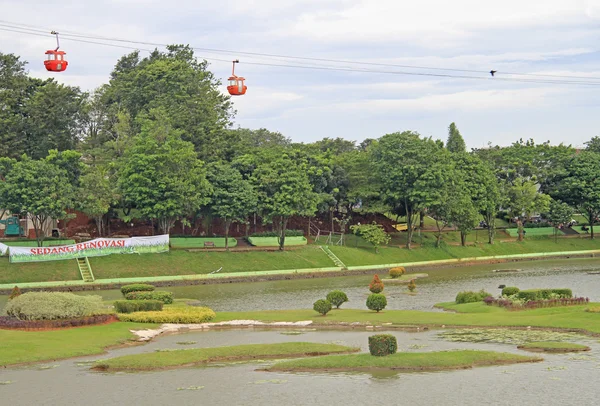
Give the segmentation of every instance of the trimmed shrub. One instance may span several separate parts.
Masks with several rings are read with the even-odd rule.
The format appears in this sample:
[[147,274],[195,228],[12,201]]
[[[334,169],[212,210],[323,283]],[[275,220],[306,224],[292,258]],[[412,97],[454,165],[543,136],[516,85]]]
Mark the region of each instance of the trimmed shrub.
[[537,289],[531,289],[529,290],[522,290],[518,292],[517,297],[525,301],[533,301],[539,298],[539,290]]
[[397,341],[396,337],[390,334],[380,334],[368,337],[369,348],[370,354],[374,356],[383,356],[390,355],[396,353],[398,348]]
[[416,288],[416,284],[414,279],[412,279],[407,286],[408,290],[411,292],[413,292]]
[[370,295],[369,295],[366,302],[366,305],[368,309],[377,311],[378,312],[384,309],[387,305],[387,300],[384,294],[374,293]]
[[404,267],[394,267],[389,270],[389,276],[394,279],[399,277],[405,274],[406,271]]
[[320,299],[313,304],[313,309],[324,316],[332,309],[332,305],[328,300]]
[[487,297],[493,295],[482,290],[478,292],[468,291],[459,292],[455,299],[456,304],[472,303],[477,302],[483,301]]
[[103,305],[101,296],[82,296],[71,293],[51,292],[29,292],[20,295],[9,301],[5,307],[5,311],[8,316],[23,320],[45,320],[66,319],[90,316],[101,311]]
[[80,318],[49,320],[20,320],[15,318],[4,316],[0,316],[0,327],[5,329],[33,330],[55,328],[67,328],[84,326],[102,324],[119,321],[118,320],[115,314],[99,314]]
[[369,285],[369,290],[373,293],[379,293],[383,291],[384,289],[384,285],[377,274],[375,274],[373,278],[373,279]]
[[17,285],[12,290],[10,295],[9,295],[8,299],[11,300],[21,295],[21,292]]
[[572,298],[573,296],[572,290],[567,288],[559,288],[557,289],[551,289],[551,293],[558,295],[562,298]]
[[519,293],[520,289],[517,287],[504,287],[501,292],[502,296],[512,296],[518,293]]
[[119,321],[147,323],[181,323],[185,324],[198,323],[203,323],[211,321],[216,315],[212,309],[205,307],[177,307],[173,308],[167,308],[161,311],[138,312],[127,314],[118,314]]
[[159,300],[118,300],[114,302],[115,310],[119,313],[130,313],[142,311],[162,311],[164,303]]
[[326,297],[327,301],[329,301],[334,307],[335,305],[338,309],[343,303],[348,302],[348,298],[346,294],[342,291],[338,290],[334,290],[334,291],[329,292]]
[[121,293],[125,296],[127,293],[141,291],[154,291],[155,289],[156,288],[152,285],[146,284],[132,284],[128,285],[125,285],[121,287]]
[[124,299],[131,300],[157,300],[161,301],[165,304],[173,304],[173,296],[172,292],[160,291],[134,291],[126,294]]

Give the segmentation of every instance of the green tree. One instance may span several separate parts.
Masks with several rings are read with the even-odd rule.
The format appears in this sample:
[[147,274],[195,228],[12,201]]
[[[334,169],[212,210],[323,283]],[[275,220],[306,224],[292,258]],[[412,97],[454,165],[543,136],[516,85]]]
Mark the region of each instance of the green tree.
[[198,211],[201,206],[209,202],[211,189],[206,177],[202,161],[198,160],[192,144],[181,139],[181,131],[173,128],[166,111],[158,109],[151,111],[146,117],[142,118],[140,135],[135,137],[133,145],[125,152],[118,182],[120,191],[126,204],[137,209],[145,218],[158,220],[159,228],[163,233],[168,234],[175,221]]
[[73,188],[68,179],[67,173],[55,165],[44,160],[33,160],[24,156],[20,162],[15,163],[5,177],[4,206],[13,213],[29,214],[33,224],[38,245],[41,246],[45,237],[44,231],[51,219],[58,219],[65,218],[67,209],[72,207],[73,197]]
[[376,253],[379,253],[379,247],[383,245],[387,245],[391,239],[388,233],[385,232],[382,226],[374,222],[371,224],[363,224],[353,225],[349,227],[355,235],[361,237],[366,241],[374,246]]
[[600,214],[600,154],[592,151],[585,151],[573,157],[566,167],[565,173],[561,178],[556,181],[554,188],[552,192],[552,196],[570,205],[579,209],[586,217],[590,225],[591,238],[594,239],[594,223]]
[[548,211],[551,198],[547,195],[538,193],[537,188],[533,181],[527,180],[517,179],[514,184],[507,187],[507,207],[512,217],[517,217],[518,232],[519,234],[518,240],[522,241],[524,236],[523,229],[523,217],[528,218],[534,213],[543,213]]
[[591,152],[600,153],[600,137],[596,136],[589,140],[590,141],[585,142],[586,148],[586,150]]
[[228,240],[230,228],[232,221],[246,222],[249,215],[256,211],[257,201],[257,196],[251,183],[247,180],[243,178],[240,172],[228,165],[219,164],[212,166],[207,177],[213,188],[213,192],[210,204],[210,210],[217,216],[223,219],[225,225],[226,249],[229,249]]
[[382,137],[377,144],[371,147],[371,157],[375,171],[381,183],[381,195],[384,200],[394,212],[400,212],[406,215],[408,229],[407,248],[410,249],[416,220],[420,212],[440,200],[440,189],[444,182],[448,162],[447,151],[431,138],[421,139],[418,133],[408,132],[388,134]]
[[285,234],[289,217],[294,215],[305,216],[312,216],[316,211],[320,196],[314,192],[314,188],[309,179],[307,172],[309,164],[306,160],[293,154],[281,153],[274,151],[265,151],[259,156],[254,157],[257,166],[253,172],[251,178],[257,192],[260,211],[264,217],[273,223],[279,235],[279,244],[280,250],[284,250]]
[[574,212],[573,208],[567,204],[563,202],[552,200],[549,206],[548,216],[548,220],[554,225],[554,231],[555,243],[560,225],[565,226],[572,220]]
[[109,211],[112,205],[116,203],[118,199],[114,185],[114,179],[112,179],[107,168],[98,166],[89,166],[81,177],[79,187],[77,193],[76,207],[88,216],[94,218],[100,238],[106,234],[106,230],[104,218]]
[[448,130],[448,136],[446,144],[446,149],[452,153],[462,153],[466,152],[466,144],[455,123],[454,122],[449,125]]

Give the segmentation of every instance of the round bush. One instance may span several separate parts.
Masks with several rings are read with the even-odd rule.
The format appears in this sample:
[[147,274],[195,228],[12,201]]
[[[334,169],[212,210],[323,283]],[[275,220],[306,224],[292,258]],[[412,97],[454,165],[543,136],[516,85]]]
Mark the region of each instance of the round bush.
[[369,295],[367,299],[366,304],[368,309],[377,311],[378,312],[384,309],[387,305],[387,300],[384,294],[374,293],[370,295]]
[[394,279],[399,277],[405,274],[405,272],[406,272],[404,267],[394,267],[389,270],[389,276]]
[[98,312],[102,309],[102,298],[99,296],[82,296],[71,293],[51,292],[30,292],[20,295],[9,301],[5,307],[5,311],[8,316],[23,320],[48,320],[78,318],[92,315]]
[[517,287],[504,287],[502,290],[502,296],[512,296],[518,293],[519,293],[520,289]]
[[343,292],[339,290],[335,290],[330,292],[329,292],[326,297],[327,301],[329,301],[334,307],[335,305],[337,309],[338,308],[344,303],[348,301],[348,299],[347,295]]
[[375,274],[369,286],[369,290],[373,293],[379,293],[383,291],[384,289],[384,285],[377,274]]
[[328,300],[320,299],[313,304],[313,309],[324,316],[332,309],[332,305]]
[[132,284],[128,285],[125,285],[121,287],[121,293],[125,296],[127,293],[141,291],[154,291],[155,289],[156,288],[152,285],[146,284]]
[[416,288],[416,284],[414,279],[412,279],[407,286],[408,290],[411,292],[413,292]]
[[396,337],[390,334],[381,334],[379,335],[373,335],[368,338],[369,348],[370,354],[374,356],[383,356],[390,355],[396,353],[398,348],[397,341]]

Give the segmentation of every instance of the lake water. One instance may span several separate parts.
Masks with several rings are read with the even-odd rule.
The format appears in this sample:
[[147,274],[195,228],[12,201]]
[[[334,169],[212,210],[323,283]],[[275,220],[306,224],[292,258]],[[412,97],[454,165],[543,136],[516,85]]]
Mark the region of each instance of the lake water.
[[[0,370],[0,396],[0,405],[119,405],[123,404],[162,405],[407,405],[572,405],[594,405],[598,403],[594,382],[600,377],[600,343],[586,336],[576,340],[593,348],[590,353],[545,355],[542,363],[479,368],[459,371],[427,373],[275,373],[256,371],[266,363],[248,363],[134,374],[107,374],[90,371],[86,362],[116,356],[172,348],[196,348],[243,344],[296,341],[329,342],[361,347],[363,351],[367,350],[368,331],[305,331],[300,335],[285,335],[280,332],[245,329],[186,333],[161,337],[147,345],[113,350],[103,355]],[[458,291],[484,289],[497,295],[499,284],[529,288],[570,287],[576,295],[600,302],[600,276],[586,273],[600,270],[600,259],[579,259],[575,260],[544,261],[429,270],[429,278],[417,280],[417,295],[407,295],[405,286],[388,284],[385,289],[390,309],[415,309],[433,311],[433,303],[453,300]],[[174,292],[175,297],[196,299],[218,311],[307,308],[332,289],[343,289],[351,300],[344,307],[364,308],[371,276],[163,288]],[[413,333],[394,331],[401,351],[428,351],[466,348],[521,353],[514,344],[471,343],[451,342],[441,339],[436,331]],[[100,294],[106,299],[121,298],[119,290],[88,292]],[[492,273],[497,268],[519,268],[519,273]],[[177,345],[178,341],[197,341],[191,346]]]

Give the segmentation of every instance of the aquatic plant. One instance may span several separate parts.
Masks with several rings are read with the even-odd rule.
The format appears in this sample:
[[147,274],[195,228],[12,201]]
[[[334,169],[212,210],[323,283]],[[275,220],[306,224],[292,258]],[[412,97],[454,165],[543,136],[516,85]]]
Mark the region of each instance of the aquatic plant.
[[585,337],[574,333],[567,333],[538,330],[491,329],[481,329],[472,328],[468,329],[457,329],[441,332],[437,334],[438,337],[451,342],[464,342],[477,343],[484,342],[520,345],[532,342],[563,342],[578,341],[586,338]]
[[373,293],[378,294],[376,293],[381,293],[384,289],[384,285],[377,274],[375,274],[373,278],[373,279],[369,285],[369,290]]

